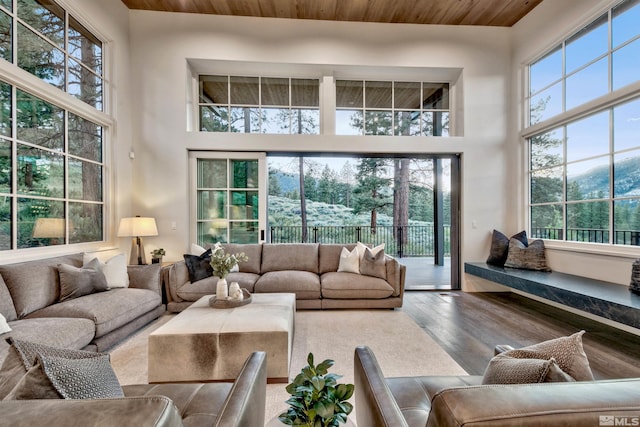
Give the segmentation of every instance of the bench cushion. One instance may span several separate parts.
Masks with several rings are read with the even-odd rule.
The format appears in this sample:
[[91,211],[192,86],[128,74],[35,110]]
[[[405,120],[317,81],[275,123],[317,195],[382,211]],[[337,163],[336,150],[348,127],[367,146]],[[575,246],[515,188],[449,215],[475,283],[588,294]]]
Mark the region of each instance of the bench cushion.
[[386,281],[380,278],[352,273],[344,272],[331,272],[321,275],[321,281],[322,297],[336,299],[381,299],[390,297],[394,291],[393,287]]
[[144,289],[118,288],[99,293],[88,295],[49,306],[30,314],[28,318],[63,317],[91,319],[95,324],[95,338],[100,337],[128,323],[161,305],[161,297],[156,292]]

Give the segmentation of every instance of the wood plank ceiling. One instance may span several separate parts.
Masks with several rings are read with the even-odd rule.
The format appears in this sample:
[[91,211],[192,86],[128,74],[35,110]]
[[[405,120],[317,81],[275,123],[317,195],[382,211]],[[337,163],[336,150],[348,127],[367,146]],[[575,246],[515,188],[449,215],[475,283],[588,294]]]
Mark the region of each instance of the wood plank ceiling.
[[461,25],[501,26],[511,27],[543,0],[121,0],[129,9],[136,9],[175,12],[227,15],[321,20],[352,21],[394,23]]

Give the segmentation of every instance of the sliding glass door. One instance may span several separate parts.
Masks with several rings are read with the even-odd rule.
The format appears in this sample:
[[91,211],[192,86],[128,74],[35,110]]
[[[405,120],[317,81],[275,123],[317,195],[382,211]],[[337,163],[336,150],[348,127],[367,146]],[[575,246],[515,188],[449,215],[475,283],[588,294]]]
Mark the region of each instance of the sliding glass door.
[[256,243],[264,241],[264,232],[266,224],[266,153],[213,152],[193,151],[189,153],[190,175],[190,189],[191,241],[202,246],[218,242],[227,243]]

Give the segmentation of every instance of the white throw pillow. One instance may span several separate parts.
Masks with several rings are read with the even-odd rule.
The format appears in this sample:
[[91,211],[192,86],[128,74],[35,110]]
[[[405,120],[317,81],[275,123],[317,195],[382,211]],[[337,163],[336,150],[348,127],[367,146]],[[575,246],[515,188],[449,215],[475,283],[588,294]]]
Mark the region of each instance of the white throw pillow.
[[3,334],[11,331],[11,329],[6,320],[4,316],[0,313],[0,334]]
[[120,288],[127,288],[129,285],[129,278],[127,270],[127,260],[124,253],[120,253],[106,260],[100,258],[106,258],[103,256],[101,257],[99,253],[91,254],[84,253],[83,264],[85,266],[95,258],[98,259],[100,268],[106,278],[109,289]]
[[206,249],[199,245],[191,243],[190,249],[189,253],[192,255],[199,256],[203,254],[206,250]]
[[[360,242],[357,242],[356,248],[358,252],[360,260],[364,257],[365,251],[368,247],[368,246]],[[385,243],[383,243],[373,248],[369,248],[373,256],[377,255],[378,252],[383,251],[385,247]]]
[[360,272],[359,267],[360,263],[360,259],[359,254],[357,248],[355,248],[351,251],[343,247],[340,256],[338,272],[347,272],[359,274]]

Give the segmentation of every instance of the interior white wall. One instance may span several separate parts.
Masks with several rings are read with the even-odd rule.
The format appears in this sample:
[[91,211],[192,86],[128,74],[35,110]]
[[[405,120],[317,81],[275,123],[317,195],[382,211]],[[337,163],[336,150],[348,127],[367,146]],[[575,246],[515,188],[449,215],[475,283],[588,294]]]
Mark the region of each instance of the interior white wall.
[[[512,121],[513,127],[509,132],[509,138],[518,149],[512,153],[513,162],[518,164],[518,181],[523,183],[520,191],[518,204],[524,207],[527,203],[527,197],[524,190],[526,167],[525,144],[519,134],[523,127],[522,100],[525,93],[524,81],[525,65],[535,59],[598,16],[616,1],[610,0],[571,0],[555,1],[545,0],[512,28],[511,36],[513,47],[511,72],[513,76],[512,103],[515,114]],[[549,265],[553,270],[590,277],[625,285],[629,283],[632,263],[640,254],[637,249],[621,248],[613,248],[607,245],[591,244],[580,244],[548,242],[546,253]],[[522,222],[518,228],[526,228],[526,209],[520,216]]]
[[[160,235],[153,241],[167,250],[167,260],[179,259],[188,247],[189,222],[187,153],[188,149],[268,151],[322,150],[328,152],[380,152],[463,153],[462,260],[478,260],[486,257],[491,228],[515,229],[516,220],[510,215],[514,184],[507,169],[507,137],[510,72],[509,29],[454,26],[428,26],[234,17],[139,11],[131,11],[130,18],[135,135],[134,140],[135,151],[133,197],[134,213],[156,216]],[[388,67],[450,67],[463,69],[464,93],[464,136],[449,138],[253,135],[188,132],[187,116],[188,58],[263,63],[306,64],[333,64],[343,66]],[[260,74],[260,69],[250,68],[245,71],[250,75]],[[174,221],[177,229],[170,229]]]

